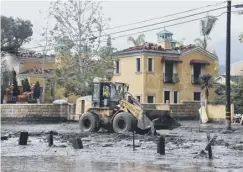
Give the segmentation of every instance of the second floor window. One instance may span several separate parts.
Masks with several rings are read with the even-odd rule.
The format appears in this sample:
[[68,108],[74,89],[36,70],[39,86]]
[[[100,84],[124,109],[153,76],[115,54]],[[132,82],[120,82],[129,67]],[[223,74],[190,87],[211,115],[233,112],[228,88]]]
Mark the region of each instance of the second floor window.
[[136,72],[141,72],[141,58],[139,57],[137,58],[136,59]]
[[149,72],[154,72],[154,61],[153,57],[148,57],[148,64],[147,62],[148,69],[147,67],[148,71]]
[[120,73],[120,63],[121,62],[117,61],[115,63],[115,72],[116,74]]

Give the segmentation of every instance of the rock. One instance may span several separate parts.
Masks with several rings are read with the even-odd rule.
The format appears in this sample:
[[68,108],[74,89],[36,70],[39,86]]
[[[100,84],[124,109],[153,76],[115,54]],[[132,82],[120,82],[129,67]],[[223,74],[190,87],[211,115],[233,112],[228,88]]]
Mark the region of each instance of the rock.
[[103,146],[101,147],[110,147],[114,145],[111,143],[105,143],[101,145]]
[[6,136],[1,136],[1,140],[7,140],[9,138]]

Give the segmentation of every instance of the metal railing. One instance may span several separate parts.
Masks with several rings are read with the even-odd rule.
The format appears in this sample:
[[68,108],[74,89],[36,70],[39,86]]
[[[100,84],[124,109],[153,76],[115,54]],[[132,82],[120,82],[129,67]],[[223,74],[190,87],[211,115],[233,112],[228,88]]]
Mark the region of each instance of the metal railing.
[[200,85],[200,83],[199,74],[198,76],[192,75],[192,81],[191,79],[192,83],[192,84],[196,85]]
[[178,83],[179,81],[179,79],[178,74],[176,74],[168,75],[167,73],[163,73],[163,82],[166,83]]

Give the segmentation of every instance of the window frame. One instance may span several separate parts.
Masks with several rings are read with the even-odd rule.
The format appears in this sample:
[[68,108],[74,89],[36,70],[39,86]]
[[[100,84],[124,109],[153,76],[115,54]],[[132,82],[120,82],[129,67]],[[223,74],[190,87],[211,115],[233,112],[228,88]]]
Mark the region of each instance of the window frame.
[[[147,95],[146,98],[147,100],[145,101],[149,104],[151,104],[155,103],[155,96],[151,95]],[[148,102],[148,99],[149,97],[153,97],[153,102],[151,103]]]
[[[202,95],[202,93],[197,91],[196,91],[194,92],[193,93],[193,101],[201,101]],[[195,100],[195,93],[199,93],[200,97],[200,99],[199,100]]]
[[[147,72],[152,72],[150,73],[154,72],[154,57],[150,56],[148,56],[147,59]],[[149,60],[152,59],[152,69],[153,70],[149,71]]]
[[115,63],[115,74],[120,74],[120,60],[116,60]]
[[[136,73],[138,73],[142,72],[142,70],[141,65],[142,67],[141,62],[141,57],[136,57]],[[138,58],[139,60],[139,69],[141,70],[138,70]]]

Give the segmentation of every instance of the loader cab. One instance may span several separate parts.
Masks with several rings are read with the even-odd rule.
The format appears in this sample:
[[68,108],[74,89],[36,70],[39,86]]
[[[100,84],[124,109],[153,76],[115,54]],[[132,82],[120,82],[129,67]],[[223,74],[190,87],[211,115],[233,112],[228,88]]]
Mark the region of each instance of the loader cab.
[[125,94],[128,90],[129,87],[128,84],[123,83],[119,83],[115,82],[116,83],[110,82],[96,82],[98,83],[94,83],[93,89],[92,102],[92,107],[98,108],[103,107],[115,108],[119,103],[120,101],[121,100],[125,98]]

